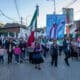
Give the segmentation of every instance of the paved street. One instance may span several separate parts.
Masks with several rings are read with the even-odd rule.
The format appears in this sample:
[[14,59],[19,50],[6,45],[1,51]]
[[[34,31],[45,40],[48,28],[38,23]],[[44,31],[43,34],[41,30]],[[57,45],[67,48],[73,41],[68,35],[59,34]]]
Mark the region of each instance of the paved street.
[[44,61],[46,62],[41,65],[42,69],[43,70],[38,70],[33,67],[35,66],[29,63],[29,62],[21,64],[16,64],[12,63],[14,64],[9,64],[9,65],[5,63],[6,64],[0,65],[0,80],[80,80],[80,61],[69,59],[70,65],[70,67],[66,66],[65,62],[64,64],[64,59],[62,55],[60,58],[59,56],[58,62],[58,66],[57,68],[50,66],[50,58],[46,58],[48,59]]

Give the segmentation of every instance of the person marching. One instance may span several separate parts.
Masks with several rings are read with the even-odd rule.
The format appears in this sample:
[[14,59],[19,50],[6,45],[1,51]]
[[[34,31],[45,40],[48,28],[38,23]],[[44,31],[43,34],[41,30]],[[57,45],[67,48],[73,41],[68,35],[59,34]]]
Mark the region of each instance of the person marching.
[[35,68],[40,70],[41,69],[40,65],[43,61],[43,59],[41,55],[41,47],[40,43],[36,41],[35,43],[34,52],[32,58],[33,58],[32,63],[35,64]]
[[21,50],[18,44],[16,44],[16,47],[14,49],[15,59],[16,63],[19,63],[20,62],[20,58]]
[[13,50],[15,46],[14,41],[13,43],[13,38],[10,38],[8,44],[7,42],[6,50],[7,48],[8,60],[8,64],[11,63],[12,63],[13,51]]
[[1,45],[0,47],[0,63],[2,63],[3,65],[4,61],[4,56],[5,50]]
[[47,46],[48,40],[47,41],[46,37],[43,37],[41,41],[41,45],[43,50],[43,56],[46,58],[48,51],[49,50]]
[[52,67],[54,63],[55,67],[57,67],[58,57],[58,48],[56,40],[53,40],[53,43],[51,47],[51,63]]
[[23,38],[20,38],[19,46],[21,50],[21,53],[20,58],[21,58],[20,62],[23,63],[21,62],[25,61],[25,52],[26,44]]
[[65,58],[64,59],[67,66],[71,66],[70,65],[68,60],[70,56],[70,42],[65,36],[63,43],[63,49],[65,56]]

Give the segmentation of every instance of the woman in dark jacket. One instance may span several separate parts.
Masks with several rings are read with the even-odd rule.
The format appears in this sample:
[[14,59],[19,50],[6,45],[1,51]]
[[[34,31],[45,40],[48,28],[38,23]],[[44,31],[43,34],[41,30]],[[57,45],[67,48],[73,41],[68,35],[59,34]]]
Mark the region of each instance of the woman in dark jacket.
[[55,67],[57,67],[58,57],[58,48],[56,40],[54,40],[53,45],[51,47],[51,63],[52,67],[54,62]]
[[22,39],[24,38],[20,38],[19,46],[21,50],[20,61],[21,62],[25,61],[25,54],[26,42]]
[[11,63],[12,63],[13,50],[13,49],[15,46],[14,42],[13,44],[13,39],[11,38],[7,44],[6,49],[7,49],[8,59],[8,64]]
[[70,48],[71,44],[70,46],[70,40],[66,38],[65,38],[63,42],[63,49],[65,56],[64,61],[65,59],[65,63],[67,64],[68,67],[70,65],[68,60],[70,57]]
[[2,41],[0,37],[0,46],[2,46]]

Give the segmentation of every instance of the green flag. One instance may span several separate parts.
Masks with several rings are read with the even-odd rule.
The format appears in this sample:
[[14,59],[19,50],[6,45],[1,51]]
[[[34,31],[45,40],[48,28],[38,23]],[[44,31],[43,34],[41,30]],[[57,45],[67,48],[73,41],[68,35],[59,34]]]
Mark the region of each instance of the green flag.
[[37,18],[39,14],[39,9],[37,5],[36,8],[36,9],[32,18],[31,22],[29,26],[31,30],[35,30],[37,26]]

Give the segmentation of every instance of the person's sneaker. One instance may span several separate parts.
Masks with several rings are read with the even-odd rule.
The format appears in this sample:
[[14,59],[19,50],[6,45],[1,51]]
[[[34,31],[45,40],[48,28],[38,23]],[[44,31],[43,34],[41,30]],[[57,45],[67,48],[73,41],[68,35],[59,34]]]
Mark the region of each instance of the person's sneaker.
[[70,64],[67,64],[68,67],[70,67]]
[[53,66],[56,67],[57,67],[57,65]]
[[22,59],[21,61],[20,59],[20,63],[23,63]]
[[40,66],[38,69],[41,70]]
[[17,61],[13,62],[16,64],[17,64]]
[[52,66],[53,66],[52,62],[51,65]]
[[39,67],[35,66],[35,70],[36,69]]
[[17,64],[20,64],[18,61]]

